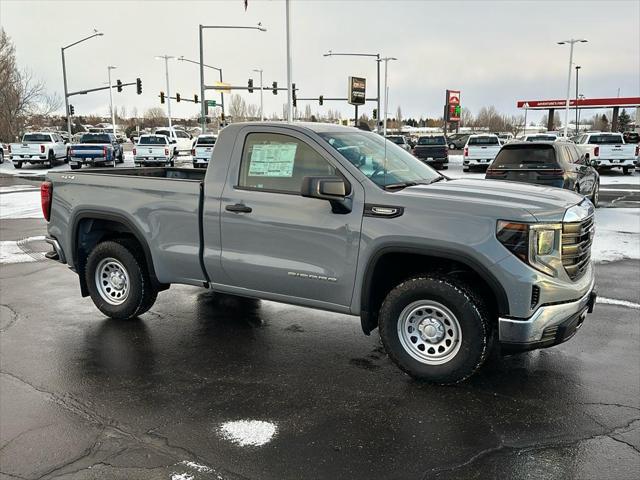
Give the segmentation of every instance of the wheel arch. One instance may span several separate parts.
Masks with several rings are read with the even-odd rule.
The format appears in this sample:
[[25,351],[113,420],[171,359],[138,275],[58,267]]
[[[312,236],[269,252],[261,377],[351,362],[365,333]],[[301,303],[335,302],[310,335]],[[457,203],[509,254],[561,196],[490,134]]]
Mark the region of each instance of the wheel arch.
[[443,273],[461,278],[468,283],[479,287],[489,303],[489,308],[495,316],[508,314],[509,310],[508,298],[504,288],[490,270],[469,255],[452,249],[409,246],[382,247],[372,255],[367,263],[361,288],[360,305],[360,314],[362,330],[367,335],[377,327],[378,311],[387,293],[400,282],[418,273]]
[[144,253],[144,258],[152,283],[159,291],[167,289],[169,285],[160,283],[157,278],[150,249],[144,236],[138,227],[125,216],[116,213],[97,210],[84,210],[76,213],[73,218],[72,224],[72,233],[70,249],[72,262],[79,276],[82,296],[84,297],[89,295],[85,279],[84,271],[87,258],[93,248],[100,242],[126,237],[134,239],[139,245]]

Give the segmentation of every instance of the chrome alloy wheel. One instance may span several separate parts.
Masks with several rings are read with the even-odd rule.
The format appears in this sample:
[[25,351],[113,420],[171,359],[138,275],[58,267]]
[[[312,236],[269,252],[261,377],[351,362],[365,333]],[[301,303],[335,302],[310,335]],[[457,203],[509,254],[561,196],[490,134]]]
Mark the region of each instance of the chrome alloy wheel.
[[116,259],[110,257],[101,260],[96,269],[95,274],[95,283],[100,296],[108,303],[112,305],[119,305],[125,302],[128,296],[130,287],[130,281],[128,273],[123,265]]
[[397,327],[399,339],[406,352],[419,362],[429,365],[438,365],[446,363],[456,356],[460,348],[462,339],[462,333],[460,325],[455,315],[445,306],[437,302],[429,300],[420,300],[410,304],[401,312]]

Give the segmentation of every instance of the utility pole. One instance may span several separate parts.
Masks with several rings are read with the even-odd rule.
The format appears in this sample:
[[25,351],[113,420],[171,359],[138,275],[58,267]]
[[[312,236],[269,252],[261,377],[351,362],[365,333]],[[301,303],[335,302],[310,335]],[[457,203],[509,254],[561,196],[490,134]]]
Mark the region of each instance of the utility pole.
[[103,33],[99,32],[95,28],[93,34],[73,43],[61,48],[61,53],[63,73],[64,90],[65,110],[65,114],[67,121],[67,133],[71,139],[71,118],[69,110],[67,78],[66,69],[65,54],[65,50],[69,48],[92,38],[98,36],[103,36]]
[[260,77],[260,118],[261,122],[264,122],[263,98],[264,89],[263,88],[263,69],[254,69],[253,71],[259,73]]
[[568,137],[568,120],[570,100],[571,80],[573,65],[573,52],[575,43],[585,43],[588,41],[585,39],[575,39],[571,38],[573,39],[557,42],[557,44],[562,45],[569,44],[570,46],[569,62],[568,73],[567,88],[565,108],[564,136],[564,137]]
[[173,128],[172,127],[171,108],[171,102],[170,98],[171,96],[169,78],[169,74],[168,63],[169,59],[173,59],[174,57],[166,55],[161,56],[157,56],[156,59],[164,59],[165,63],[166,88],[167,92],[166,98],[167,100],[168,119],[169,129]]
[[108,72],[109,91],[110,101],[110,106],[112,123],[112,127],[114,136],[116,135],[116,130],[115,113],[113,99],[113,90],[111,78],[111,70],[118,68],[114,66],[107,66]]
[[576,126],[575,124],[576,136],[579,132],[578,115],[579,107],[578,109],[579,91],[579,71],[582,67],[578,65],[575,66],[576,74],[576,79],[575,100],[575,106]]
[[292,69],[291,46],[290,23],[290,0],[286,0],[286,40],[287,62],[287,120],[290,124],[293,118],[292,93]]

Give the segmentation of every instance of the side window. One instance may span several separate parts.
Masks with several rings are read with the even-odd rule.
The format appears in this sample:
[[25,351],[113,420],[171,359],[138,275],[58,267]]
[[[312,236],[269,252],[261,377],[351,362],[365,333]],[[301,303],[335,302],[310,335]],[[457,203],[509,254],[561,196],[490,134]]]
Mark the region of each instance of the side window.
[[307,144],[295,138],[286,135],[270,133],[253,133],[246,136],[240,169],[239,188],[259,189],[287,193],[299,193],[302,185],[303,178],[307,176],[327,176],[336,175],[336,170],[317,152]]
[[575,159],[575,163],[578,164],[584,164],[584,158],[581,152],[574,146],[573,145],[569,146],[569,148],[572,152],[573,155]]

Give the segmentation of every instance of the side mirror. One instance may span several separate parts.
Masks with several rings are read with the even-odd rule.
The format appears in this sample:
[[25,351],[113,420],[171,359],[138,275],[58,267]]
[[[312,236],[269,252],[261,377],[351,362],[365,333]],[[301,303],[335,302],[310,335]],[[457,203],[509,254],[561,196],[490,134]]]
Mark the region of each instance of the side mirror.
[[344,200],[347,193],[347,189],[344,180],[339,177],[304,177],[301,189],[301,195],[304,197],[314,198],[326,200]]

